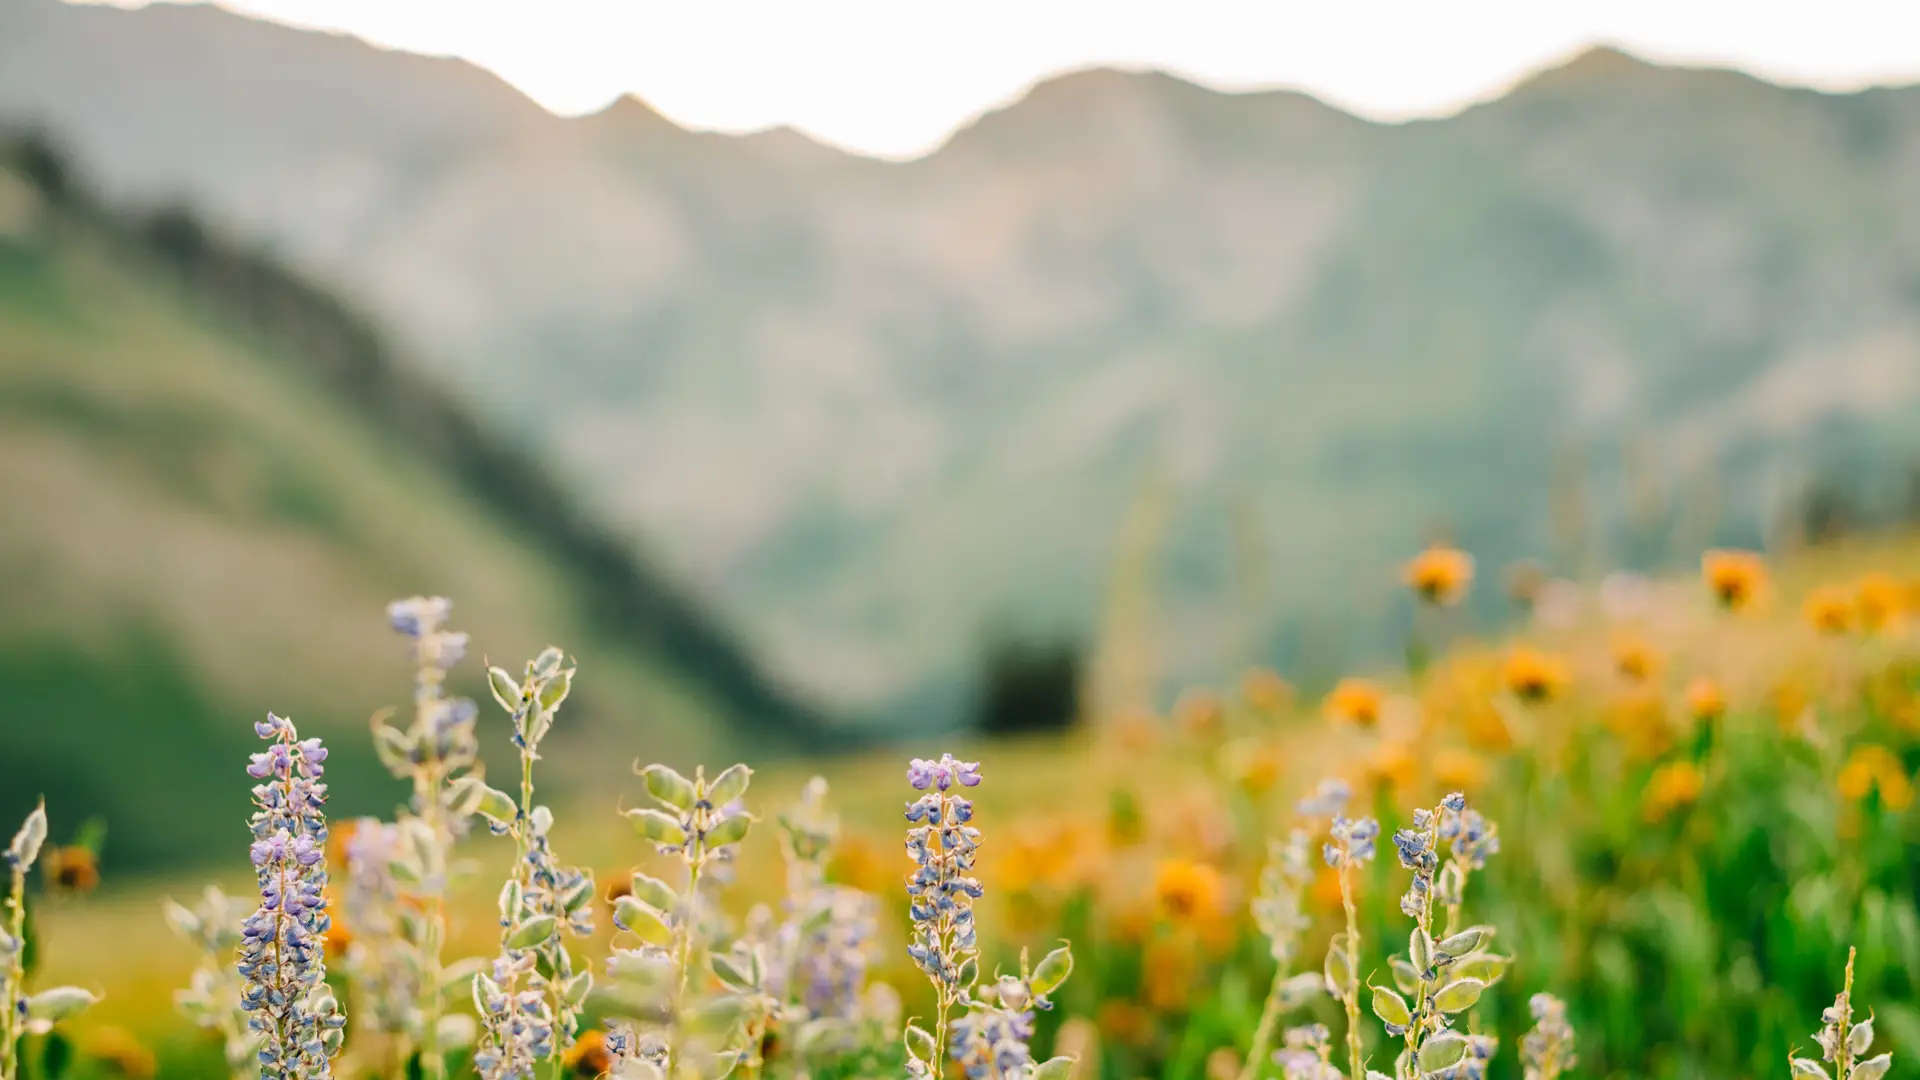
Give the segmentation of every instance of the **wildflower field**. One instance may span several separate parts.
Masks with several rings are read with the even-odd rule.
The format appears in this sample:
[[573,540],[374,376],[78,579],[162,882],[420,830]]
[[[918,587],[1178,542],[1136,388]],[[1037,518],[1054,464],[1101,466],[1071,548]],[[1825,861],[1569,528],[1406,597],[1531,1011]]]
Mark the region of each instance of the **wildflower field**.
[[[0,924],[0,1077],[723,1077],[923,1077],[1207,1080],[1531,1077],[1711,1078],[1920,1076],[1920,910],[1911,848],[1920,735],[1920,582],[1911,544],[1889,543],[1769,561],[1742,551],[1707,552],[1698,575],[1657,581],[1618,574],[1591,588],[1518,574],[1509,585],[1523,614],[1510,636],[1473,633],[1457,601],[1480,582],[1466,553],[1435,547],[1404,568],[1416,612],[1404,669],[1357,673],[1314,695],[1261,668],[1230,686],[1191,689],[1166,711],[1093,716],[1071,734],[751,769],[723,761],[681,770],[642,762],[622,799],[541,798],[538,753],[580,671],[559,647],[489,677],[493,701],[459,700],[444,685],[469,652],[445,600],[401,600],[388,615],[418,669],[412,706],[372,729],[381,759],[414,793],[389,821],[327,818],[324,747],[279,716],[256,719],[262,752],[233,768],[258,808],[218,889],[173,882],[171,898],[95,884],[99,834],[81,806],[36,811],[7,848],[11,888]],[[477,761],[476,725],[510,727],[519,761]]]

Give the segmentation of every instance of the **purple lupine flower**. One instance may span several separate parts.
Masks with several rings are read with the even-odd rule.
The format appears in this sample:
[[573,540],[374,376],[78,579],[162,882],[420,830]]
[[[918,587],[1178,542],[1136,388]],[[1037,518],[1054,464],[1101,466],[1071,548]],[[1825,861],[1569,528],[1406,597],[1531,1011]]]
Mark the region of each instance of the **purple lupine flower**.
[[914,759],[908,768],[908,781],[915,789],[929,792],[906,807],[906,820],[917,824],[908,831],[906,848],[917,867],[907,879],[910,918],[914,921],[913,938],[907,952],[948,1003],[964,999],[977,973],[976,930],[971,902],[983,894],[979,882],[966,874],[974,865],[980,833],[965,823],[973,817],[972,803],[957,794],[947,794],[955,784],[972,788],[980,782],[979,763],[958,762],[949,753],[937,761]]
[[265,753],[253,755],[248,775],[267,781],[252,789],[256,810],[251,820],[250,858],[256,869],[261,905],[242,923],[239,971],[246,984],[241,996],[249,1027],[260,1039],[258,1054],[262,1080],[316,1080],[330,1076],[330,1060],[343,1042],[344,1017],[325,982],[324,937],[330,926],[325,890],[327,874],[323,859],[328,827],[322,810],[327,786],[319,781],[326,753],[317,740],[300,741],[291,721],[270,714],[266,722],[254,725],[262,737],[276,740]]

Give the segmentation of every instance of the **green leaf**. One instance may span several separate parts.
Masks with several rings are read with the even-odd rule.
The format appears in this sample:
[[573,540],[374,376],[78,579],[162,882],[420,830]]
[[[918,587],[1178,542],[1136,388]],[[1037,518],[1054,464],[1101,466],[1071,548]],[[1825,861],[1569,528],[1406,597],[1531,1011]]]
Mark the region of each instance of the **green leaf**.
[[1031,1074],[1031,1080],[1067,1080],[1072,1076],[1076,1062],[1074,1058],[1066,1056],[1056,1056],[1036,1065]]
[[633,809],[625,813],[635,830],[641,837],[669,847],[683,845],[687,839],[686,831],[676,819],[659,810],[647,809]]
[[915,1024],[908,1024],[905,1031],[904,1042],[909,1058],[924,1062],[930,1062],[935,1052],[935,1041],[931,1034]]
[[488,672],[489,686],[497,703],[510,714],[517,713],[521,705],[522,690],[509,673],[498,667],[489,667]]
[[636,870],[630,877],[631,894],[654,908],[664,912],[673,910],[679,904],[679,897],[666,883]]
[[1065,944],[1047,953],[1034,971],[1029,982],[1035,995],[1046,996],[1063,984],[1073,971],[1074,963],[1070,944]]
[[1832,1080],[1822,1065],[1809,1059],[1796,1057],[1790,1059],[1790,1075],[1798,1080]]
[[614,906],[614,918],[616,925],[636,934],[643,940],[653,944],[666,944],[672,936],[667,917],[634,896],[625,896],[617,899]]
[[1438,951],[1446,956],[1457,960],[1475,953],[1491,940],[1494,934],[1494,928],[1489,926],[1474,926],[1448,937],[1437,944]]
[[73,845],[86,851],[97,860],[102,853],[107,831],[106,819],[95,815],[83,822],[74,839]]
[[709,960],[712,970],[721,983],[733,990],[741,992],[751,991],[757,988],[755,981],[749,971],[741,966],[737,959],[727,954],[717,952],[710,955]]
[[684,812],[692,810],[697,800],[693,784],[682,775],[668,766],[656,764],[647,767],[642,774],[650,794],[663,804]]
[[569,695],[574,669],[568,668],[557,672],[542,686],[538,698],[539,707],[548,714],[555,712]]
[[1481,996],[1487,985],[1483,980],[1471,977],[1461,977],[1443,987],[1434,995],[1434,1006],[1442,1012],[1450,1014],[1459,1012],[1471,1007]]
[[1456,1064],[1465,1056],[1468,1046],[1467,1038],[1452,1031],[1442,1031],[1427,1038],[1420,1048],[1417,1059],[1420,1070],[1424,1073],[1432,1073],[1442,1071]]
[[61,986],[42,991],[29,997],[26,1002],[27,1014],[33,1019],[51,1022],[57,1022],[80,1012],[100,1000],[97,996],[83,988],[72,986]]
[[1385,1023],[1397,1028],[1405,1028],[1411,1024],[1411,1011],[1406,1001],[1393,990],[1376,985],[1372,990],[1372,1009],[1375,1015]]
[[406,778],[412,769],[413,742],[407,734],[388,725],[376,722],[373,726],[373,741],[377,757],[393,776]]
[[1891,1054],[1884,1053],[1855,1065],[1848,1080],[1881,1080],[1890,1070],[1892,1062]]
[[1333,935],[1324,964],[1324,972],[1329,993],[1338,1000],[1345,1002],[1349,987],[1353,985],[1355,969],[1346,947],[1347,935],[1343,932]]
[[1429,934],[1417,925],[1409,936],[1409,959],[1414,970],[1423,975],[1433,968],[1433,941]]
[[740,842],[746,836],[753,821],[752,817],[745,813],[736,813],[719,821],[706,833],[705,842],[709,848],[721,847]]
[[707,788],[707,801],[715,807],[723,807],[742,797],[747,790],[753,771],[744,764],[736,764],[726,768]]
[[551,915],[539,915],[520,924],[508,936],[506,940],[507,947],[513,949],[528,949],[545,941],[553,935],[557,925],[555,917]]

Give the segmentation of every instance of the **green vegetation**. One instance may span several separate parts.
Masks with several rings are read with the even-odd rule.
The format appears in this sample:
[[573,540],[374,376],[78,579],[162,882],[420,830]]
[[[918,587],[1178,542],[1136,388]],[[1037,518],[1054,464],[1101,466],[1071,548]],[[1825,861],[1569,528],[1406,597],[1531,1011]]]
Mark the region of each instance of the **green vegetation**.
[[[503,656],[538,646],[533,636],[566,627],[583,668],[602,675],[577,705],[579,723],[550,750],[562,777],[609,783],[624,766],[592,748],[605,735],[676,757],[750,733],[770,752],[797,739],[817,720],[765,681],[696,604],[652,575],[629,549],[588,518],[519,452],[472,421],[450,396],[394,363],[377,337],[341,305],[269,260],[225,244],[176,210],[136,220],[98,205],[43,144],[21,141],[0,165],[0,504],[0,676],[7,684],[4,752],[0,752],[0,816],[21,816],[40,792],[62,805],[96,807],[113,828],[107,857],[124,868],[202,859],[244,813],[244,795],[219,782],[249,744],[248,724],[273,707],[323,735],[363,732],[370,713],[406,701],[398,661],[374,639],[390,597],[434,590],[460,594],[475,650]],[[400,797],[358,737],[345,739],[333,775],[342,807],[382,812]]]

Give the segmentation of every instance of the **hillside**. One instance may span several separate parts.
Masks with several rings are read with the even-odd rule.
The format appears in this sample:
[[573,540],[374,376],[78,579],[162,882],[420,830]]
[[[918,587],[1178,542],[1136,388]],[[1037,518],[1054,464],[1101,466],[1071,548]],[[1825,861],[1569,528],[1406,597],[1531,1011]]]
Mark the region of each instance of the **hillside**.
[[[401,795],[371,759],[366,720],[377,709],[410,699],[403,643],[385,627],[385,601],[420,591],[455,597],[456,625],[472,632],[471,693],[482,654],[512,665],[551,640],[598,675],[570,707],[553,753],[556,781],[582,787],[616,782],[635,753],[691,757],[751,734],[764,755],[805,737],[814,716],[762,679],[711,621],[600,532],[510,447],[467,420],[459,405],[390,361],[375,336],[336,303],[269,261],[231,247],[176,210],[137,220],[102,209],[42,148],[21,142],[0,156],[0,614],[0,680],[8,689],[0,746],[0,818],[20,817],[42,791],[70,830],[86,812],[106,815],[120,866],[148,866],[202,857],[245,818],[250,721],[270,708],[293,716],[335,749],[329,773],[342,811],[386,811]],[[482,726],[495,757],[510,754],[497,722]]]
[[[1081,634],[1095,624],[1114,534],[1147,475],[1169,476],[1180,494],[1164,565],[1170,667],[1202,677],[1237,664],[1223,610],[1267,612],[1253,639],[1270,659],[1298,653],[1309,631],[1340,636],[1392,617],[1380,573],[1441,519],[1489,564],[1544,553],[1570,565],[1596,544],[1644,566],[1718,538],[1753,540],[1802,475],[1837,454],[1904,459],[1920,438],[1920,89],[1823,96],[1717,71],[1664,69],[1600,49],[1453,119],[1394,126],[1366,123],[1296,93],[1218,94],[1163,75],[1091,70],[1051,80],[920,161],[893,165],[847,156],[784,130],[737,138],[685,132],[633,99],[575,121],[550,117],[480,70],[246,20],[208,7],[71,8],[50,0],[0,0],[0,113],[55,130],[124,199],[191,196],[366,303],[480,406],[549,453],[596,505],[647,537],[791,679],[846,704],[939,703],[989,627]],[[1627,521],[1629,450],[1658,484],[1650,511]],[[1585,537],[1556,534],[1553,495],[1580,488]]]

